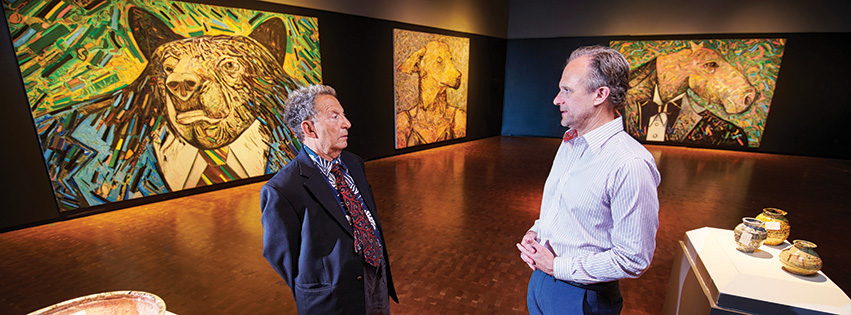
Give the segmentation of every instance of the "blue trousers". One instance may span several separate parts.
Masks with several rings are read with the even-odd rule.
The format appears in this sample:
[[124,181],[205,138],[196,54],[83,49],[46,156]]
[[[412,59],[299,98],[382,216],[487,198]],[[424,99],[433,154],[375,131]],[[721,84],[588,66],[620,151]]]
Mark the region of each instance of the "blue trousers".
[[620,294],[618,283],[614,282],[607,285],[598,284],[592,285],[583,285],[576,283],[569,283],[555,278],[539,270],[535,270],[532,274],[527,291],[527,305],[529,314],[620,314],[623,304],[623,300]]

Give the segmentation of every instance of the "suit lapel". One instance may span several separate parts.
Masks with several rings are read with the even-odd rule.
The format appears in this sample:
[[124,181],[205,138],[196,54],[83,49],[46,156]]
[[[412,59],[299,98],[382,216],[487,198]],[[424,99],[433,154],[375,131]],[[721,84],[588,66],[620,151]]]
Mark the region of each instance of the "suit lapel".
[[316,167],[303,148],[296,157],[299,167],[300,175],[305,178],[304,186],[322,206],[325,211],[337,221],[337,223],[353,237],[353,233],[352,228],[345,216],[342,208],[335,197],[331,187],[322,174]]

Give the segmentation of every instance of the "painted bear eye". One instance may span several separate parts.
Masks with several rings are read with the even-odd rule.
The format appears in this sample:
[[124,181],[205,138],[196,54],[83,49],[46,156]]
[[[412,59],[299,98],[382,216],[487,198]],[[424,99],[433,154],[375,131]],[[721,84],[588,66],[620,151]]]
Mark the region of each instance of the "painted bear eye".
[[230,75],[236,75],[241,69],[241,65],[236,59],[232,58],[228,58],[221,60],[219,64],[219,68],[223,70],[229,74]]
[[169,74],[173,72],[176,66],[178,61],[176,58],[170,57],[166,59],[162,62],[163,68],[165,72],[169,73]]
[[718,64],[717,63],[713,61],[714,62],[709,62],[705,64],[705,67],[709,69],[713,69],[718,68]]

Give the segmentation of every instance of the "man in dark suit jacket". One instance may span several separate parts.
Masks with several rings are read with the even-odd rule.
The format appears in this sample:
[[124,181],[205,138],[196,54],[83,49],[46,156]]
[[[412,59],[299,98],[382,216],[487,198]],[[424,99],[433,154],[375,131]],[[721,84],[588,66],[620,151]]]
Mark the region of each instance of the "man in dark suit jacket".
[[303,145],[296,158],[279,171],[261,188],[261,199],[264,251],[264,256],[287,283],[293,292],[299,314],[390,314],[388,295],[398,302],[392,280],[386,247],[371,188],[366,178],[363,159],[349,152],[343,151],[347,146],[348,130],[352,125],[346,118],[333,87],[314,85],[297,90],[289,96],[284,115],[289,127],[299,138]]

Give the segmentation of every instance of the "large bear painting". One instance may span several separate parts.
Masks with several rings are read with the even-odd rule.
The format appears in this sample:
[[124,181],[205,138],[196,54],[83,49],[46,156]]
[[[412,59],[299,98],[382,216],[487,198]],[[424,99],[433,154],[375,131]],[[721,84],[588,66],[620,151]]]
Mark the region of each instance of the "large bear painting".
[[765,127],[785,45],[785,39],[735,39],[726,40],[613,41],[609,45],[622,53],[630,63],[630,88],[623,113],[626,131],[639,140],[647,142],[663,142],[714,147],[743,148],[758,148]]
[[469,53],[469,39],[458,37],[394,29],[394,72],[396,144],[396,149],[466,137],[467,96]]
[[250,178],[274,172],[293,159],[301,145],[283,122],[281,115],[287,95],[299,86],[321,83],[318,27],[316,18],[171,1],[108,1],[104,0],[50,1],[7,1],[3,2],[27,95],[57,200],[62,210],[75,210],[113,202]]

